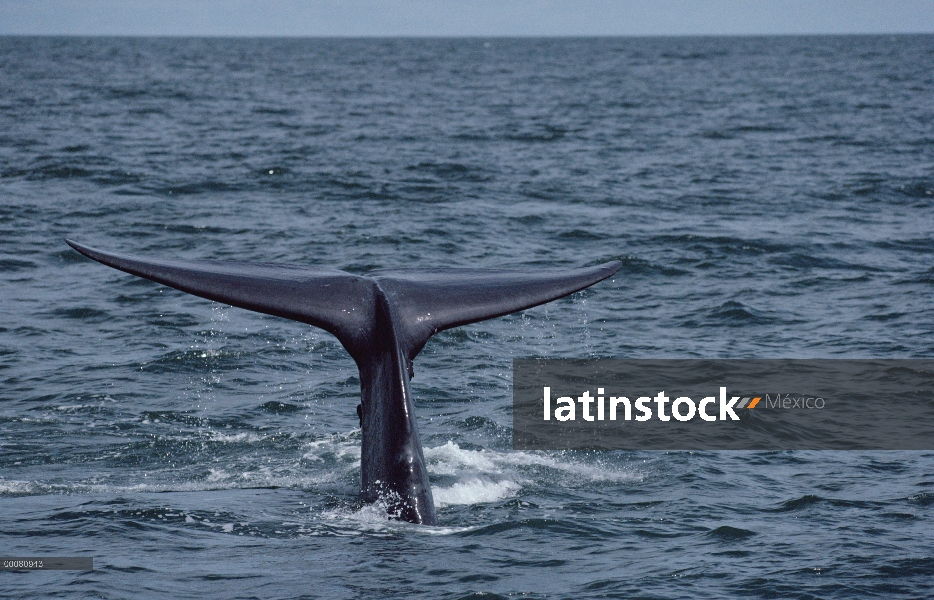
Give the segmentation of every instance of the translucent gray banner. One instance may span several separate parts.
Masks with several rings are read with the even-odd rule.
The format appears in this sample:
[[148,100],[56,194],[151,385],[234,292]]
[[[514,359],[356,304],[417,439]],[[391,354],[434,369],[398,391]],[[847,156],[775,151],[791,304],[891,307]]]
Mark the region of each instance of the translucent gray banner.
[[515,359],[513,447],[520,449],[740,450],[934,450],[934,360],[620,360],[616,359],[580,360]]
[[0,570],[93,570],[93,557],[0,557]]

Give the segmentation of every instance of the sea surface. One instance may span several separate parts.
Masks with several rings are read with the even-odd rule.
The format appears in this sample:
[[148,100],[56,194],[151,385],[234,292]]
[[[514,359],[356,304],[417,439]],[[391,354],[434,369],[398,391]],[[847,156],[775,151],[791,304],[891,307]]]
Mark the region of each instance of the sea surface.
[[[934,356],[934,36],[552,39],[264,39],[0,38],[0,555],[95,557],[93,572],[0,572],[0,598],[924,598],[934,596],[934,452],[806,452],[514,451],[510,448],[513,358],[901,358]],[[314,264],[358,273],[394,267],[569,268],[622,259],[619,274],[579,294],[532,310],[435,335],[415,362],[416,411],[441,524],[430,528],[389,520],[385,508],[360,501],[359,381],[354,363],[331,334],[301,324],[212,303],[92,263],[63,244],[64,237],[108,250],[148,256]]]

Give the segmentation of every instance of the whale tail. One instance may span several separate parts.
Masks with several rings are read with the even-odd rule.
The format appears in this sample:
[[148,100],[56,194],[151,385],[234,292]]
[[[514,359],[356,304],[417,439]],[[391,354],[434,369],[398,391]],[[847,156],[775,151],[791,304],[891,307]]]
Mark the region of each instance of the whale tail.
[[336,270],[291,265],[142,258],[102,251],[65,240],[76,251],[106,265],[208,299],[313,325],[334,334],[358,364],[361,383],[361,406],[357,408],[363,433],[361,455],[362,489],[365,499],[390,498],[390,510],[403,520],[434,525],[436,517],[409,389],[413,361],[431,336],[443,330],[504,315],[548,302],[595,284],[617,272],[622,263],[615,261],[584,269],[529,272],[521,271],[458,269],[393,269],[376,271],[360,276]]
[[376,310],[375,297],[379,291],[392,305],[397,334],[408,359],[412,361],[432,335],[444,330],[505,315],[549,302],[588,287],[616,273],[622,265],[618,260],[583,269],[531,271],[456,269],[390,269],[376,271],[360,276],[337,270],[284,264],[144,258],[103,251],[65,240],[73,248],[85,256],[108,266],[211,300],[316,326],[333,334],[355,359],[366,354],[371,344]]

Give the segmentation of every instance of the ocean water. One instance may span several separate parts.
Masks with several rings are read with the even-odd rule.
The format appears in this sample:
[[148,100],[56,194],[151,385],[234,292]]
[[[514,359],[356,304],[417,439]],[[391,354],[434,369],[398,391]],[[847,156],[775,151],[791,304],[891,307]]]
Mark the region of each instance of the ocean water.
[[[391,39],[385,40],[0,38],[0,554],[25,556],[94,556],[94,572],[0,573],[0,597],[191,598],[921,598],[934,596],[934,452],[531,452],[511,450],[511,361],[515,358],[904,358],[934,356],[934,36],[839,37],[583,39]],[[390,521],[384,508],[359,501],[358,378],[354,364],[331,335],[304,325],[215,304],[94,264],[64,245],[65,236],[103,249],[153,256],[300,263],[362,273],[375,268],[419,266],[538,268],[585,266],[620,258],[624,268],[610,280],[550,305],[436,335],[415,362],[414,396],[441,526],[426,527]]]

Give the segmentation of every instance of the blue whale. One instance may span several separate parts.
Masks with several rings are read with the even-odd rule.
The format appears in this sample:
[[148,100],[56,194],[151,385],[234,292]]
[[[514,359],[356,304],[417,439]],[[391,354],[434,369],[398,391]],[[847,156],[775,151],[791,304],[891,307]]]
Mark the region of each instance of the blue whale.
[[65,240],[76,251],[102,264],[208,299],[309,324],[332,333],[355,360],[360,373],[361,403],[358,409],[362,430],[362,494],[365,501],[384,500],[395,518],[423,525],[438,523],[417,428],[410,389],[414,360],[431,336],[443,330],[509,314],[566,296],[610,277],[622,267],[619,260],[584,269],[529,272],[523,271],[456,269],[392,269],[375,271],[362,276],[336,270],[289,265],[145,258],[107,252]]

